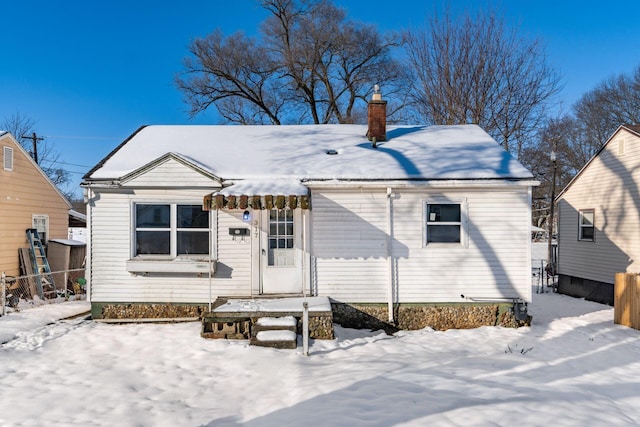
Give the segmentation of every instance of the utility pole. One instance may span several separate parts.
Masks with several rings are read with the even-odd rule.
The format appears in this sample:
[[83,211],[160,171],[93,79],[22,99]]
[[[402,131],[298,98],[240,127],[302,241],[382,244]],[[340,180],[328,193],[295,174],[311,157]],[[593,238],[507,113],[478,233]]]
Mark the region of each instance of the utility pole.
[[552,248],[554,213],[554,205],[555,193],[557,170],[557,140],[554,139],[552,151],[550,157],[552,164],[552,172],[551,195],[550,213],[548,221],[548,245],[547,264],[550,268],[550,273],[554,275],[557,267],[554,263]]
[[40,140],[41,141],[45,139],[42,137],[37,137],[35,131],[34,133],[33,131],[32,136],[21,136],[22,139],[30,139],[32,140],[33,148],[33,158],[37,165],[39,163],[38,159],[37,144]]

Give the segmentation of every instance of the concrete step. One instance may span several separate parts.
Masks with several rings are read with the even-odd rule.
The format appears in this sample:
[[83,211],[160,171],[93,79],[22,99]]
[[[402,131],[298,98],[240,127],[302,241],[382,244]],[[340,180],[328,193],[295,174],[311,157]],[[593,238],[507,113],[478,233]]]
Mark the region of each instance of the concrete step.
[[264,330],[258,332],[255,336],[250,339],[250,345],[283,349],[293,349],[297,348],[297,333],[290,330]]
[[262,317],[255,320],[252,325],[252,337],[255,337],[260,331],[279,331],[277,330],[289,331],[297,333],[297,321],[295,317],[291,316],[286,316],[282,317]]

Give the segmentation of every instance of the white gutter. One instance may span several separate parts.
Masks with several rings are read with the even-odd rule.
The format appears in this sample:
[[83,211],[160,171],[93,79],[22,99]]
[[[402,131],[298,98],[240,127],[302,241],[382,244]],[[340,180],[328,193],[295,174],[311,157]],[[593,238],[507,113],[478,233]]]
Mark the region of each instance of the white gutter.
[[351,189],[355,187],[366,188],[387,188],[391,185],[395,190],[402,189],[448,188],[494,188],[517,187],[528,187],[540,185],[540,182],[535,180],[494,180],[488,179],[486,180],[442,180],[420,181],[393,180],[387,181],[329,180],[325,181],[319,180],[311,180],[303,182],[306,187],[316,189],[341,189],[339,188]]
[[394,298],[393,286],[394,282],[393,277],[393,254],[392,243],[393,245],[392,236],[393,232],[392,215],[392,188],[387,186],[387,196],[386,207],[387,225],[386,242],[387,250],[388,272],[388,320],[390,323],[394,323],[394,312],[393,308]]

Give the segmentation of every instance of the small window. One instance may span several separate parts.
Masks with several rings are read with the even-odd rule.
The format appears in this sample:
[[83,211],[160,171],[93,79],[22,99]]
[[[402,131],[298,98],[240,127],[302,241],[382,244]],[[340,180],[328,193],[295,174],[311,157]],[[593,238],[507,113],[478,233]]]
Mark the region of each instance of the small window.
[[13,150],[11,147],[5,146],[3,148],[3,166],[4,170],[8,171],[12,171],[13,169]]
[[135,225],[135,245],[134,256],[157,255],[171,257],[186,255],[198,255],[209,254],[209,212],[203,211],[201,205],[149,204],[136,204],[134,217]]
[[44,214],[33,214],[32,217],[32,227],[38,231],[38,235],[43,245],[46,245],[48,240],[49,223],[49,219],[48,215]]
[[618,155],[622,155],[621,156],[625,154],[625,139],[623,138],[618,140]]
[[591,208],[591,210],[581,210],[579,213],[579,240],[584,241],[594,241],[595,234],[594,217],[594,212]]
[[426,222],[426,243],[462,243],[462,212],[460,203],[427,203],[426,208],[427,215]]

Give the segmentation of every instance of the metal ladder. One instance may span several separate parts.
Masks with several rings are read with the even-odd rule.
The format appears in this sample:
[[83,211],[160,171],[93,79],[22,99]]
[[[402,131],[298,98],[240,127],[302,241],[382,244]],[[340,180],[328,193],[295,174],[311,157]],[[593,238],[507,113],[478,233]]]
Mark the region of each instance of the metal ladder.
[[55,290],[54,281],[44,248],[37,229],[31,228],[26,230],[27,238],[30,244],[30,249],[33,265],[33,270],[37,280],[36,286],[37,285],[40,298],[44,299],[45,296],[45,288],[51,291],[46,293],[50,293]]

